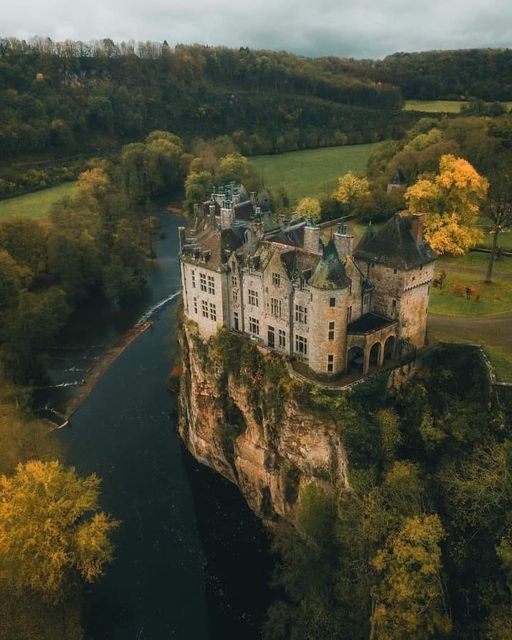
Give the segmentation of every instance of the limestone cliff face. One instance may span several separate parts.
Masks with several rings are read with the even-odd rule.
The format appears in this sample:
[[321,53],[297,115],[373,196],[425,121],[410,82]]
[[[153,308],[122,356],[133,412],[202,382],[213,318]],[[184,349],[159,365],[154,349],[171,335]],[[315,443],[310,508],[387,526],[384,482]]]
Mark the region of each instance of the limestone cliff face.
[[[305,409],[300,399],[301,389],[294,388],[294,393],[276,393],[276,387],[282,383],[265,371],[281,366],[276,356],[262,355],[250,344],[240,348],[253,351],[253,365],[235,373],[226,366],[224,354],[219,354],[222,348],[210,341],[206,343],[197,334],[192,323],[183,328],[180,339],[182,352],[183,370],[180,388],[180,411],[179,432],[187,447],[194,456],[239,486],[250,506],[256,513],[267,520],[279,517],[293,519],[298,495],[303,484],[315,481],[329,488],[347,485],[346,454],[339,432],[339,423],[317,411]],[[238,351],[236,346],[233,352],[235,361]]]

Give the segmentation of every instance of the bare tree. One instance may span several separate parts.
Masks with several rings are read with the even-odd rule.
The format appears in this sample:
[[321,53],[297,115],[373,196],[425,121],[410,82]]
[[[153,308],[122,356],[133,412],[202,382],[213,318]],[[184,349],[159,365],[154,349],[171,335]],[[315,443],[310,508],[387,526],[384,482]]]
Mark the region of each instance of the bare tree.
[[488,199],[483,211],[484,215],[491,221],[491,234],[493,234],[492,246],[487,269],[486,282],[491,283],[495,259],[499,248],[499,235],[512,226],[512,176],[508,174],[499,176],[492,182],[489,192]]

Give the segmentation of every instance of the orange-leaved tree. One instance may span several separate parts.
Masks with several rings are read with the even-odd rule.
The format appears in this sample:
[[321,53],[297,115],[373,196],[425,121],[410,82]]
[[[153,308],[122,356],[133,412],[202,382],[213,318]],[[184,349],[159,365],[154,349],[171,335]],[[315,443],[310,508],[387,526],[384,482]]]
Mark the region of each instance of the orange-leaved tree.
[[477,226],[477,219],[488,189],[488,180],[480,175],[467,160],[450,155],[444,155],[440,158],[438,175],[422,175],[416,183],[407,189],[405,197],[409,213],[425,213],[425,237],[434,251],[443,254],[462,255],[479,241],[482,235]]

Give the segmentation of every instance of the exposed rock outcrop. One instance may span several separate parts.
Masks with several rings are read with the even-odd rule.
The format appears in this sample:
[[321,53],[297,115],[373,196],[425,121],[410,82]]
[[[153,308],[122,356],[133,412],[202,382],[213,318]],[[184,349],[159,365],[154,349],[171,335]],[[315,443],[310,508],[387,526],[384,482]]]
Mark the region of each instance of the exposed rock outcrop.
[[306,386],[289,379],[281,359],[275,355],[262,353],[253,345],[228,333],[213,338],[206,342],[199,337],[193,323],[185,323],[180,337],[183,369],[180,392],[180,434],[187,447],[195,457],[238,485],[253,510],[268,521],[278,516],[292,520],[301,485],[314,481],[330,489],[337,486],[347,486],[347,459],[340,432],[340,421],[307,402],[303,402]]

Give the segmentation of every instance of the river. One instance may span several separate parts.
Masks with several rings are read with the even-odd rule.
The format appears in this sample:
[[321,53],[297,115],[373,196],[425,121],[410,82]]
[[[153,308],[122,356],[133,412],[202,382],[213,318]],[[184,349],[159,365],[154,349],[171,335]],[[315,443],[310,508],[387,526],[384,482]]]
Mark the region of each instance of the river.
[[116,556],[103,579],[85,592],[84,619],[87,640],[191,640],[256,638],[270,595],[267,585],[272,564],[267,539],[258,520],[247,507],[238,490],[210,470],[199,466],[183,448],[176,432],[177,401],[166,389],[167,374],[177,355],[175,310],[178,298],[169,299],[180,287],[177,228],[182,218],[161,213],[162,236],[156,244],[158,260],[149,277],[145,297],[130,309],[119,312],[100,302],[76,313],[50,360],[51,389],[42,390],[46,399],[59,408],[78,390],[88,368],[100,357],[103,349],[117,340],[144,314],[151,312],[152,327],[140,335],[114,362],[72,418],[70,427],[57,432],[68,462],[82,474],[97,473],[102,479],[101,506],[123,523],[115,534]]

